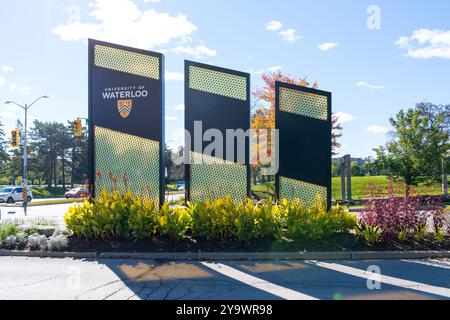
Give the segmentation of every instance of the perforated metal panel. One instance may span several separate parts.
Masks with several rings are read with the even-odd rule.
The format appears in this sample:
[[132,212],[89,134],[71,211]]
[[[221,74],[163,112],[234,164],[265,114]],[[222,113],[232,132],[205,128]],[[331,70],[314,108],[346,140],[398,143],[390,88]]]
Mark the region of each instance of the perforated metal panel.
[[159,58],[155,56],[147,55],[111,47],[100,45],[95,45],[94,50],[94,62],[96,66],[126,73],[158,80],[160,79],[160,73]]
[[280,90],[280,101],[279,106],[281,111],[292,113],[299,115],[313,118],[326,121],[328,118],[328,104],[327,97],[320,95],[307,92],[303,92],[295,90],[289,88],[281,87]]
[[203,201],[211,199],[223,198],[230,195],[235,203],[247,198],[247,166],[226,161],[198,153],[192,152],[190,154],[191,159],[190,172],[191,202]]
[[232,74],[190,65],[189,68],[189,88],[192,89],[241,100],[246,101],[247,99],[247,78]]
[[160,143],[158,142],[122,133],[108,129],[96,126],[94,130],[95,138],[95,151],[96,195],[99,196],[101,190],[105,189],[108,191],[118,190],[123,191],[127,189],[131,190],[135,194],[139,194],[145,198],[149,198],[157,205],[159,205],[160,171],[159,167],[160,161]]
[[286,198],[290,200],[300,200],[309,207],[319,199],[331,207],[331,132],[332,128],[331,119],[331,93],[311,88],[276,81],[275,87],[276,95],[275,99],[276,109],[276,127],[279,131],[278,153],[279,157],[279,171],[276,177],[276,190],[279,198]]
[[318,201],[326,201],[327,197],[327,188],[313,184],[284,177],[280,177],[280,197],[283,199],[293,200],[296,199],[300,200],[308,206],[312,205]]

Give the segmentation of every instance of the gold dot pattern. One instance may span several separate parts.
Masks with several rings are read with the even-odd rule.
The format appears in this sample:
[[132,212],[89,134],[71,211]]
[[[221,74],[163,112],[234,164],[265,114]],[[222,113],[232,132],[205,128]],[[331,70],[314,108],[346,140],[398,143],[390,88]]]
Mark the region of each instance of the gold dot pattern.
[[311,206],[317,202],[319,196],[322,201],[327,201],[327,188],[317,185],[297,180],[284,177],[280,177],[280,196],[282,199],[295,200],[299,200],[307,206]]
[[189,68],[189,88],[192,89],[240,100],[247,101],[247,78],[229,73],[221,72],[209,69],[191,65]]
[[128,51],[101,45],[96,45],[94,49],[94,62],[96,66],[108,69],[153,79],[158,80],[160,79],[160,61],[159,57]]
[[190,169],[190,188],[191,202],[204,201],[208,199],[214,199],[223,198],[227,196],[231,196],[232,200],[237,203],[247,198],[247,166],[204,155],[199,153],[191,152],[190,155],[191,162]]
[[116,190],[124,191],[131,190],[133,194],[152,200],[159,207],[160,177],[159,165],[160,161],[160,143],[155,141],[122,133],[101,127],[95,126],[95,172],[96,176],[95,181],[96,196],[100,195],[101,190],[105,189],[109,192]]
[[286,112],[293,113],[299,115],[326,121],[328,120],[328,98],[325,96],[301,91],[283,87],[280,87],[280,110]]

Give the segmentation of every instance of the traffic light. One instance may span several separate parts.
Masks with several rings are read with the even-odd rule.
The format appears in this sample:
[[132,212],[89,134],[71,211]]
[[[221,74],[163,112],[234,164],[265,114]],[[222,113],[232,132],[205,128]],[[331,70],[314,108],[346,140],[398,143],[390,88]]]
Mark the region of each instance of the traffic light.
[[74,137],[82,137],[83,135],[83,131],[82,120],[79,118],[75,120],[74,125]]
[[12,129],[11,132],[11,147],[14,148],[19,148],[20,143],[19,142],[19,133],[18,129]]

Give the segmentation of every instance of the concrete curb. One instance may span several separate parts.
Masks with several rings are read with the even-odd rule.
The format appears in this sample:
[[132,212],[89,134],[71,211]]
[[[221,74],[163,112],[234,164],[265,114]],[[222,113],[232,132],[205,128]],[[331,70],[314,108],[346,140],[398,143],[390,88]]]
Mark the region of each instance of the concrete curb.
[[217,261],[232,260],[250,261],[257,260],[296,260],[300,261],[309,260],[377,260],[410,259],[443,258],[450,258],[450,251],[394,251],[390,252],[386,251],[380,252],[260,252],[262,253],[255,252],[247,253],[243,252],[193,253],[172,253],[168,252],[143,253],[107,252],[103,253],[83,252],[40,252],[18,251],[0,250],[0,256],[19,257],[60,258],[89,259],[122,259],[145,260],[177,260],[204,261],[213,260]]

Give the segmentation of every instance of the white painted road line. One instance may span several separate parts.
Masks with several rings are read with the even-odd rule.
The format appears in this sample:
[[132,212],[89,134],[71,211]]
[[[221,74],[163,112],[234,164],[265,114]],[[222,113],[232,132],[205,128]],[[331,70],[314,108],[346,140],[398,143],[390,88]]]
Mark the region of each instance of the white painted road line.
[[449,261],[433,259],[429,259],[425,260],[400,260],[404,262],[419,264],[436,267],[446,269],[450,269],[450,263]]
[[306,295],[288,288],[283,287],[253,276],[223,264],[217,263],[219,264],[210,263],[206,262],[202,262],[202,266],[203,265],[215,271],[245,284],[279,297],[288,300],[319,300],[311,296]]
[[426,293],[442,296],[450,299],[450,289],[421,283],[402,279],[383,275],[377,275],[374,278],[374,273],[351,267],[334,263],[329,263],[313,261],[307,261],[307,262],[323,268],[347,274],[353,276],[362,278],[370,280],[378,280],[382,283],[390,285],[423,292]]

